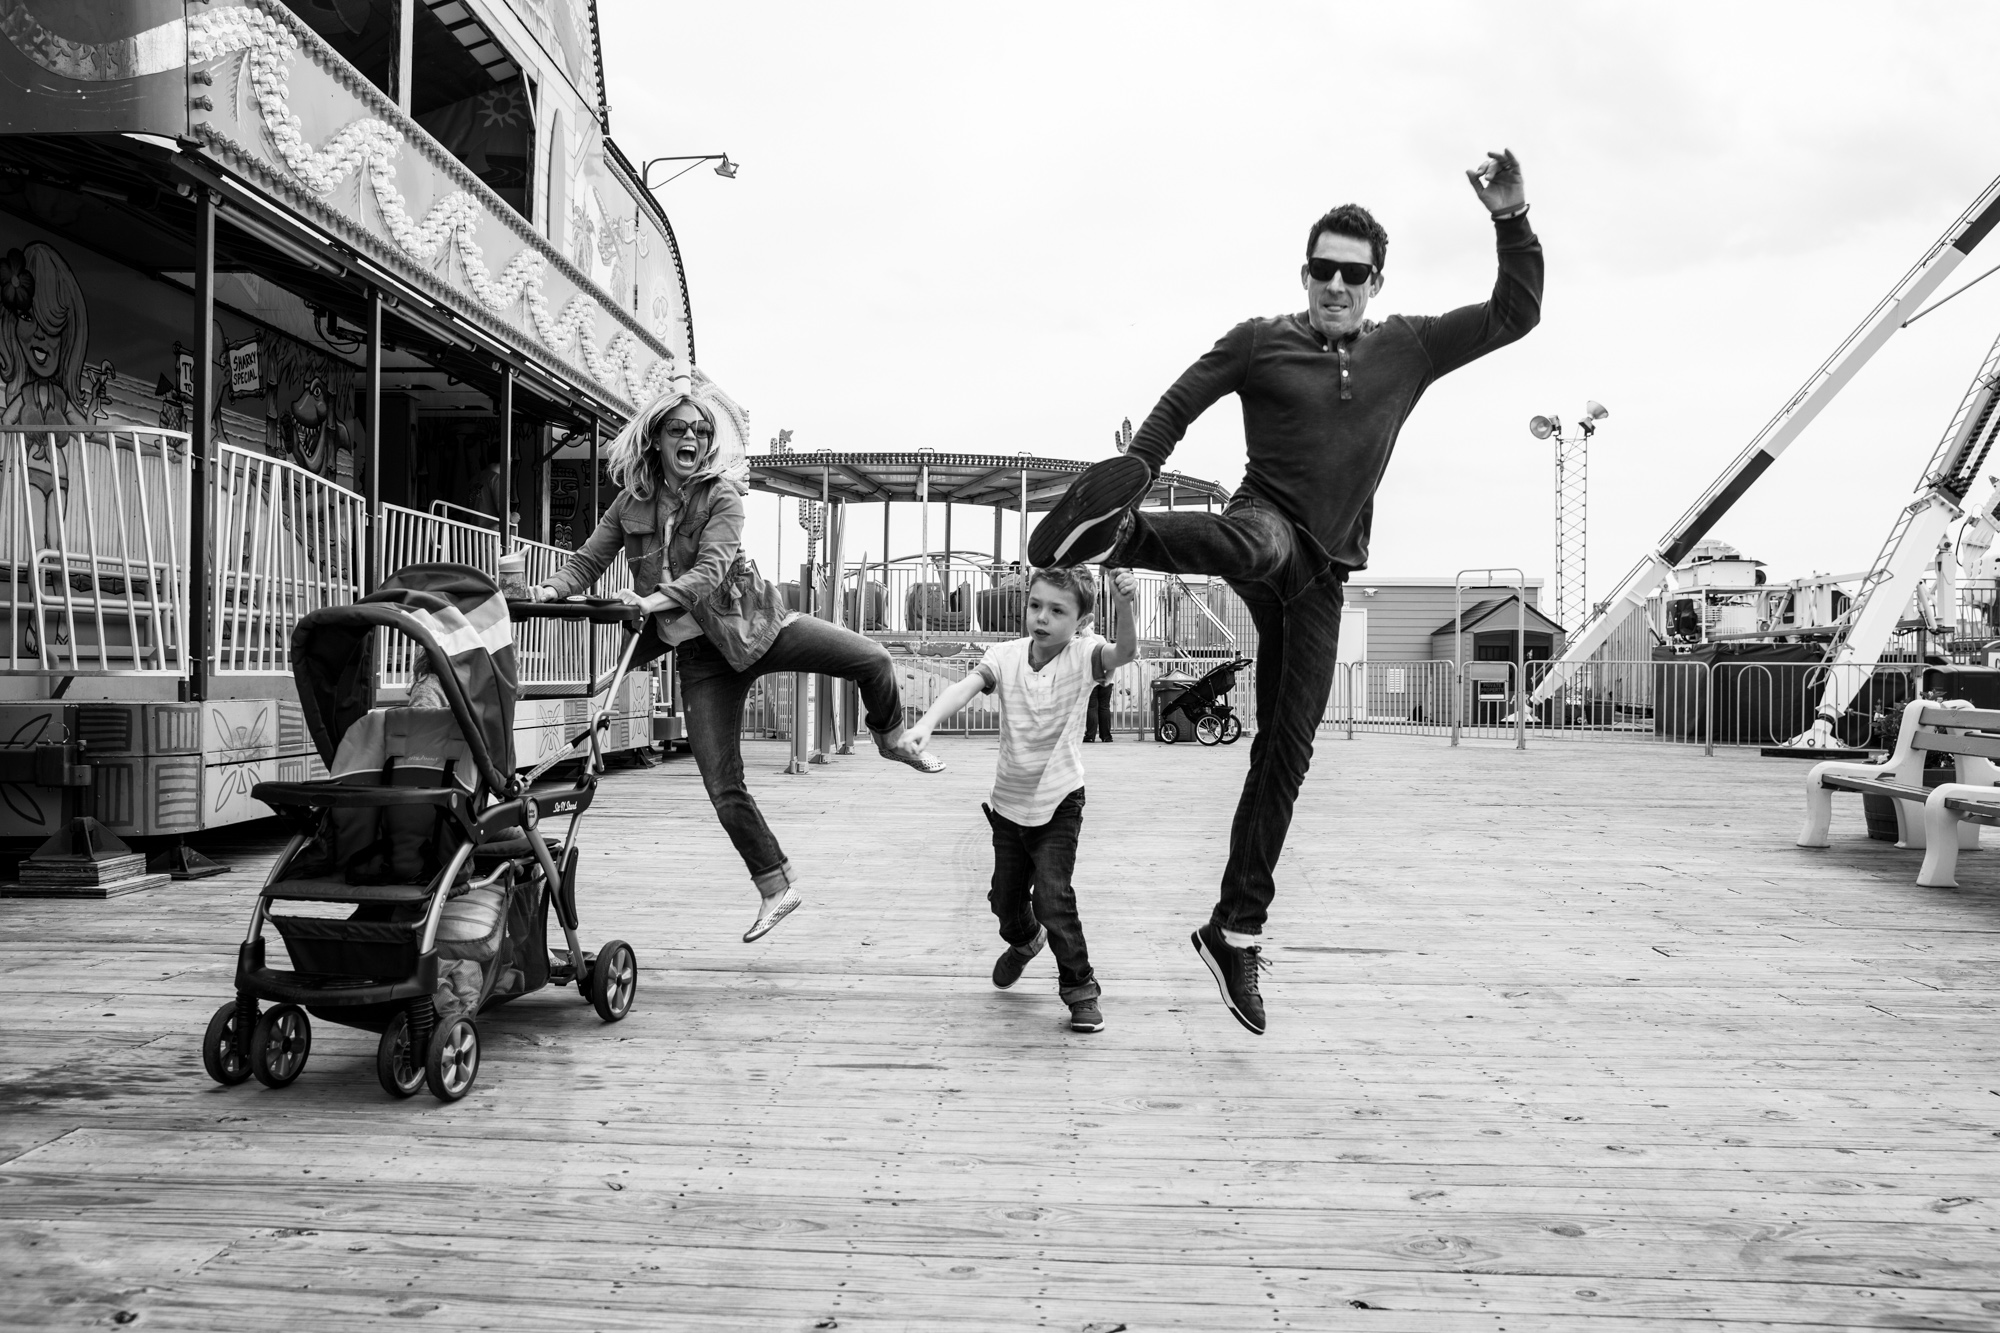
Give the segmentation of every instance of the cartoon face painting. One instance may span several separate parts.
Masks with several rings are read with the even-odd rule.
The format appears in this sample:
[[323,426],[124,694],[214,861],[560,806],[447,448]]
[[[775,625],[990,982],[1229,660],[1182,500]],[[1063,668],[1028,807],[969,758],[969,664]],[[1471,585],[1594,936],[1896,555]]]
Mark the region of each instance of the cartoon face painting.
[[0,380],[4,380],[5,406],[0,411],[0,424],[88,424],[89,406],[83,382],[89,334],[88,315],[83,293],[69,265],[54,248],[40,241],[0,256]]

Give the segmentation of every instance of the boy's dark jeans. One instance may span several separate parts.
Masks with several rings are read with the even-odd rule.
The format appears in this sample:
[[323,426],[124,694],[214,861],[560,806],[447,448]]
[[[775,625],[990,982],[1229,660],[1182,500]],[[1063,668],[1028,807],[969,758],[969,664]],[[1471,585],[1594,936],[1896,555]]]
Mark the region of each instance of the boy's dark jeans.
[[1083,788],[1075,789],[1059,803],[1048,824],[1023,826],[981,805],[992,827],[995,858],[989,902],[998,921],[1001,937],[1016,948],[1031,943],[1037,932],[1037,923],[1047,930],[1049,944],[1058,964],[1060,996],[1066,1004],[1098,998],[1100,990],[1090,964],[1071,882],[1085,796]]
[[[840,676],[857,684],[871,731],[888,731],[903,719],[900,694],[891,657],[881,645],[824,620],[804,616],[783,627],[769,648],[748,670],[737,672],[705,637],[688,641],[675,650],[690,747],[720,822],[753,877],[780,867],[787,859],[746,785],[740,739],[742,711],[749,688],[757,677],[786,671]],[[634,655],[634,669],[666,651],[649,625]]]
[[1224,929],[1260,934],[1275,892],[1273,873],[1286,839],[1296,798],[1309,764],[1334,677],[1347,570],[1330,562],[1312,539],[1258,497],[1239,492],[1222,514],[1138,512],[1134,528],[1114,556],[1117,564],[1165,572],[1222,576],[1243,597],[1258,633],[1255,711],[1258,729],[1251,748],[1249,768],[1231,829],[1230,849],[1212,922]]

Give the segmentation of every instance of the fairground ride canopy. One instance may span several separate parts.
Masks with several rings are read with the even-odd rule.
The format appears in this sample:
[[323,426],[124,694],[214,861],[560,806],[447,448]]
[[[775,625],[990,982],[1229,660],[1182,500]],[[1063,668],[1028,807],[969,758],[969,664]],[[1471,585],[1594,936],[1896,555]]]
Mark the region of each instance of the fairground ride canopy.
[[[878,453],[793,452],[760,454],[749,457],[751,488],[802,499],[856,502],[951,502],[1019,510],[1026,490],[1026,510],[1039,512],[1051,509],[1089,462],[1039,457],[922,452]],[[1216,483],[1165,471],[1158,476],[1144,503],[1153,507],[1226,502],[1231,492]]]

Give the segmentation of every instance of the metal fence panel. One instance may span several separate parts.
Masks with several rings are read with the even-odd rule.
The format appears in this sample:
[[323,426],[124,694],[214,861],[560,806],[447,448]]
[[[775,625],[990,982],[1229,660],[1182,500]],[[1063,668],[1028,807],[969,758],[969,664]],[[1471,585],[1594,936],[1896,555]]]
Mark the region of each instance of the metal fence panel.
[[7,552],[3,665],[11,673],[78,675],[181,674],[186,670],[186,540],[190,474],[187,436],[179,431],[125,427],[74,431],[0,430],[0,548]]

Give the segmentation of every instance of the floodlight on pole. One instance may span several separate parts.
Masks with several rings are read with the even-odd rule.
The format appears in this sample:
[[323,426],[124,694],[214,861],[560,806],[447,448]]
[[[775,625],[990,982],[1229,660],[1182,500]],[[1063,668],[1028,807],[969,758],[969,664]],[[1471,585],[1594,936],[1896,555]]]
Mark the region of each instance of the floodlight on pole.
[[[716,175],[734,180],[740,168],[740,164],[731,160],[726,153],[700,155],[667,156],[648,159],[642,163],[640,170],[642,188],[649,190],[660,188],[704,162],[714,161],[718,164],[714,169]],[[685,162],[690,164],[655,185],[649,181],[650,171],[654,165],[666,162]]]
[[1553,415],[1536,415],[1529,423],[1530,434],[1538,440],[1555,440],[1555,580],[1554,619],[1569,632],[1581,627],[1592,610],[1587,597],[1587,457],[1589,440],[1609,413],[1600,403],[1590,399],[1571,433],[1566,434],[1561,419]]

